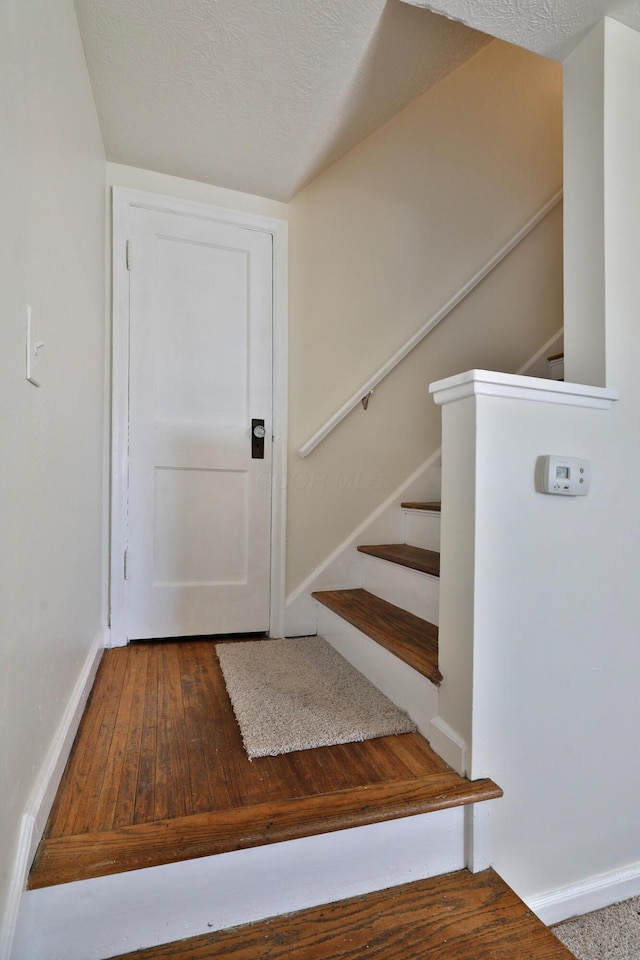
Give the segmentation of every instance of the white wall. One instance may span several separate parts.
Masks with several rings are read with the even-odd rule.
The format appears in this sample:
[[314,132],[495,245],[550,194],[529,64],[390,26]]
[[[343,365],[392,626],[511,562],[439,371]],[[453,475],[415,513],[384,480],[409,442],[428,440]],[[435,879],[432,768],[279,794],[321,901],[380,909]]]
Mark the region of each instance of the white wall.
[[[440,715],[467,741],[470,777],[490,776],[504,789],[504,797],[493,806],[493,859],[495,867],[520,896],[530,899],[557,888],[566,887],[640,859],[640,841],[636,827],[639,768],[630,762],[639,718],[635,691],[640,673],[640,647],[627,641],[639,606],[632,593],[620,594],[624,573],[612,551],[623,543],[624,511],[615,511],[622,492],[619,472],[610,470],[613,440],[624,419],[624,400],[616,410],[601,410],[489,395],[457,400],[444,408],[442,558],[440,632],[441,668],[445,678],[440,691]],[[535,491],[536,457],[549,453],[586,458],[592,462],[593,482],[588,498],[573,499],[547,496]]]
[[[638,830],[640,697],[638,554],[640,526],[637,498],[640,452],[636,441],[640,404],[637,254],[640,247],[640,130],[636,97],[640,84],[640,34],[609,19],[597,27],[570,58],[566,78],[567,144],[565,210],[566,233],[572,265],[567,275],[566,349],[579,345],[567,361],[621,396],[607,411],[492,394],[457,399],[444,411],[441,630],[441,715],[468,741],[472,776],[491,775],[506,793],[494,806],[494,861],[497,869],[521,896],[542,907],[546,919],[556,919],[640,892],[640,834]],[[533,485],[536,458],[547,453],[583,457],[592,463],[592,488],[588,497],[575,500],[543,495]],[[595,191],[604,209],[585,230],[584,214]],[[591,297],[601,311],[581,311]],[[570,385],[548,385],[562,392]]]
[[440,445],[440,417],[426,393],[427,382],[476,365],[516,371],[562,324],[562,218],[560,208],[377,389],[366,414],[359,406],[305,461],[297,457],[297,448],[499,249],[562,185],[561,79],[558,65],[496,41],[358,146],[303,190],[290,204],[290,421],[288,588],[290,592]]
[[[2,532],[0,585],[0,915],[4,914],[14,869],[21,817],[29,807],[70,696],[95,643],[102,640],[104,609],[102,585],[104,298],[104,155],[72,0],[33,0],[0,5],[0,205],[3,227],[0,236],[0,394],[2,403],[0,528]],[[25,381],[25,321],[28,303],[44,340],[42,386],[36,388]]]

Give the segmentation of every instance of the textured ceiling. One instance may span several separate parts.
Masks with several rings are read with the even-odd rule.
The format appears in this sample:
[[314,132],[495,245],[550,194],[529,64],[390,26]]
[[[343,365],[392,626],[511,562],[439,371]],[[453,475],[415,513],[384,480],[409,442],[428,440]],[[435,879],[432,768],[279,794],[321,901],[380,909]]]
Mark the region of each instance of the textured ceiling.
[[119,162],[286,201],[310,179],[488,43],[491,39],[451,20],[395,0],[76,0],[76,7],[108,159]]
[[449,17],[494,36],[556,60],[562,60],[589,29],[604,16],[610,16],[640,31],[640,0],[405,0],[405,2]]

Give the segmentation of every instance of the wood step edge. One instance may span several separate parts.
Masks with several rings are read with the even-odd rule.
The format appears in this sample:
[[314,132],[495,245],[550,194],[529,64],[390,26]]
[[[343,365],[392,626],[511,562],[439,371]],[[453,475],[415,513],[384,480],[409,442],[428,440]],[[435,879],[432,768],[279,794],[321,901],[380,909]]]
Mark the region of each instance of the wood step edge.
[[357,550],[362,553],[432,576],[439,577],[440,569],[440,552],[403,543],[396,544],[358,545]]
[[502,879],[494,870],[490,869],[473,874],[465,869],[281,915],[122,955],[112,960],[244,960],[266,956],[271,960],[343,960],[397,960],[401,957],[437,958],[441,960],[476,960],[479,955],[497,960],[525,957],[529,960],[572,960],[573,955]]
[[436,512],[441,513],[441,502],[434,502],[410,501],[401,503],[401,508],[408,510],[415,510]]
[[438,627],[431,623],[361,588],[351,590],[319,591],[312,593],[313,598],[415,670],[436,686],[440,684],[443,678],[438,666]]
[[45,839],[40,844],[28,882],[28,890],[203,857],[427,813],[438,810],[501,797],[503,791],[490,779],[470,781],[450,771],[400,781],[349,788],[327,794],[269,803],[124,827],[108,831]]

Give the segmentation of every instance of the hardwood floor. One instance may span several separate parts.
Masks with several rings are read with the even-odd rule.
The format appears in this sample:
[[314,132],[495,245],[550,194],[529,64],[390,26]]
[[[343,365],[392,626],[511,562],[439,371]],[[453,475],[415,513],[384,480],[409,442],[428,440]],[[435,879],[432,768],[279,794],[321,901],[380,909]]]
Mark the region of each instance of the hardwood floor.
[[494,871],[488,870],[475,875],[462,871],[385,890],[239,927],[128,954],[114,960],[256,960],[373,960],[526,960],[570,960],[574,956],[527,908]]
[[489,780],[470,783],[453,773],[418,734],[408,734],[248,761],[211,640],[137,644],[106,651],[30,875],[30,888],[113,873],[383,820],[500,795],[501,791]]

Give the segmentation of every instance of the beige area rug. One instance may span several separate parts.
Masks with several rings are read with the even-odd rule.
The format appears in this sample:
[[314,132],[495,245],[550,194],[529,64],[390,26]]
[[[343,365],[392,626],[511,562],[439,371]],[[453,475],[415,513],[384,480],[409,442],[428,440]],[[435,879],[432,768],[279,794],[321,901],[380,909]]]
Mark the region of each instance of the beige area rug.
[[387,735],[416,731],[416,727],[409,717],[378,690],[321,637],[254,641],[220,644],[216,648],[226,685],[241,732],[246,752],[250,759],[335,744],[365,740]]
[[579,960],[638,960],[640,956],[640,896],[557,925],[552,928],[554,933]]

